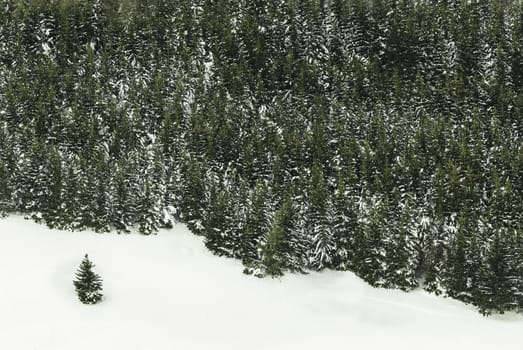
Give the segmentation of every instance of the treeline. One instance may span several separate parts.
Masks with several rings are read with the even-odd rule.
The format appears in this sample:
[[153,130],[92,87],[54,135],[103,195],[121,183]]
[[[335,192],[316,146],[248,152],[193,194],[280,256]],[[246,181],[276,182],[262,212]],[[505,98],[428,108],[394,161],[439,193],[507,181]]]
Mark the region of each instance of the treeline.
[[218,254],[242,259],[246,272],[260,276],[328,268],[353,271],[374,286],[409,290],[418,286],[476,305],[484,314],[523,308],[523,9],[519,1],[305,0],[179,0],[126,1],[108,0],[4,0],[0,4],[0,212],[18,212],[55,228],[129,231],[134,226],[145,235],[172,225],[172,220],[184,222],[194,233],[205,236],[206,247]]

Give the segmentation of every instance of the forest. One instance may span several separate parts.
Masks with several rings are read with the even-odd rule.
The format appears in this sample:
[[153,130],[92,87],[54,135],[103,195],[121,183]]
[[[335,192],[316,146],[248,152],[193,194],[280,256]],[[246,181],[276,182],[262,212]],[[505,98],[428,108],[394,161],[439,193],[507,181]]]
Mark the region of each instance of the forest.
[[523,5],[517,0],[273,0],[4,0],[0,2],[0,214],[18,213],[56,229],[130,232],[132,228],[148,236],[179,221],[204,238],[206,247],[216,254],[242,260],[246,273],[260,277],[331,269],[352,271],[373,286],[409,290],[420,288],[474,305],[484,314],[523,310]]

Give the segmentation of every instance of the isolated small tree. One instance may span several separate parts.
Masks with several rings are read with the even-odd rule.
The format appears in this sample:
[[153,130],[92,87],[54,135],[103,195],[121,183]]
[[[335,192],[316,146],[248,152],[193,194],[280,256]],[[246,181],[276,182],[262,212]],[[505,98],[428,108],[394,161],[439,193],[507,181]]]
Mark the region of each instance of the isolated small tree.
[[81,302],[85,304],[95,304],[101,300],[103,296],[101,292],[102,288],[102,281],[101,277],[92,271],[94,264],[88,259],[88,255],[86,254],[76,274],[76,278],[73,282],[76,289],[77,294]]

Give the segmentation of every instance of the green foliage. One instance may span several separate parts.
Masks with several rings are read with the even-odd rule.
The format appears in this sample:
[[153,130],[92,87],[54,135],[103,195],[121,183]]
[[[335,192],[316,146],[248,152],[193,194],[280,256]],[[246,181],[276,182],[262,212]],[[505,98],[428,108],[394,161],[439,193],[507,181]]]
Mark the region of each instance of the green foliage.
[[495,310],[503,313],[516,307],[518,303],[513,294],[513,285],[520,276],[512,275],[511,266],[509,251],[509,236],[505,230],[500,230],[495,232],[487,249],[485,265],[481,267],[480,272],[482,275],[480,291],[481,299],[478,304],[484,313],[489,313]]
[[282,205],[280,209],[275,212],[273,222],[271,226],[265,243],[262,249],[262,257],[261,262],[266,274],[273,276],[277,276],[282,275],[283,270],[288,263],[286,260],[286,254],[289,254],[289,236],[292,229],[293,211],[291,199],[287,199]]
[[76,278],[73,282],[79,299],[82,303],[87,304],[95,304],[101,301],[103,296],[101,292],[102,290],[102,280],[99,275],[98,275],[92,271],[94,264],[88,259],[88,255],[86,254],[76,274]]
[[258,275],[328,268],[352,270],[374,285],[409,290],[422,280],[424,289],[470,302],[488,313],[523,308],[522,255],[519,233],[523,219],[523,150],[521,143],[523,100],[523,12],[520,1],[338,1],[221,1],[26,0],[4,2],[0,10],[0,213],[18,212],[50,226],[64,229],[129,232],[134,228],[147,235],[178,220],[205,237],[206,246],[216,253],[241,259],[249,272]]

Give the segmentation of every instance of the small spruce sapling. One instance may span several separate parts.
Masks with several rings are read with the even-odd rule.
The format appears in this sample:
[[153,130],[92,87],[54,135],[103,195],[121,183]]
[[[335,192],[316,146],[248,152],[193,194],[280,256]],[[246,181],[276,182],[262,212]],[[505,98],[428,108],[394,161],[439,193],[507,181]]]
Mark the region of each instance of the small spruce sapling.
[[102,300],[103,296],[101,292],[102,288],[102,278],[91,270],[95,265],[88,259],[88,255],[86,254],[76,274],[76,278],[73,282],[78,296],[80,301],[85,304],[95,304]]

